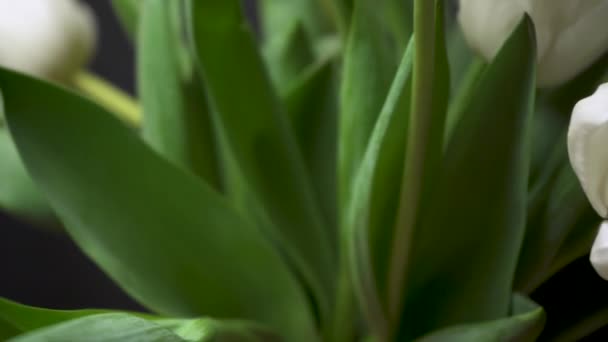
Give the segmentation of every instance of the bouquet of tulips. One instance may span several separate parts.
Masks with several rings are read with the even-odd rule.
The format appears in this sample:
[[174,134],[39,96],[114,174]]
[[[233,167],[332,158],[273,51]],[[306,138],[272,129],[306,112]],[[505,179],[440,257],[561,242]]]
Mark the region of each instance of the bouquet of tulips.
[[94,46],[95,28],[90,12],[74,0],[24,0],[1,2],[0,39],[7,49],[0,51],[0,85],[2,116],[0,127],[0,206],[7,212],[43,225],[54,222],[129,295],[151,311],[143,313],[102,310],[56,311],[0,300],[0,339],[15,341],[381,341],[491,341],[580,340],[608,324],[606,310],[579,313],[580,319],[547,330],[553,319],[530,295],[573,261],[589,255],[598,275],[608,277],[608,196],[608,84],[608,41],[607,0],[334,0],[258,0],[256,16],[247,15],[240,0],[112,0],[137,49],[137,100],[82,69]]

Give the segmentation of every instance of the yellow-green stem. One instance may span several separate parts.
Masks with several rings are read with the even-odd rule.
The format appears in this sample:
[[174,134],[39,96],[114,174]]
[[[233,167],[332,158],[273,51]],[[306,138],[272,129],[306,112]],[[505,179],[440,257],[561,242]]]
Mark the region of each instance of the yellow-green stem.
[[85,72],[81,72],[76,76],[72,82],[74,87],[108,110],[127,123],[132,126],[137,127],[141,126],[141,110],[137,102],[130,96],[106,81],[95,75]]
[[408,262],[422,190],[422,180],[425,167],[424,163],[428,145],[427,141],[430,133],[432,120],[432,104],[435,46],[435,0],[415,0],[414,7],[414,36],[416,47],[414,61],[412,108],[408,136],[408,140],[397,220],[392,244],[389,274],[388,292],[390,335],[394,337],[397,332],[400,318],[404,303],[403,292],[408,270]]

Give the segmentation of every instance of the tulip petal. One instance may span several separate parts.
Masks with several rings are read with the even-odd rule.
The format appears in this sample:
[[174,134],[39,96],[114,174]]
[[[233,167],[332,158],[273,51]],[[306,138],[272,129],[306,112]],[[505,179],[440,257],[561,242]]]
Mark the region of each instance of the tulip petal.
[[591,263],[593,267],[596,271],[603,279],[608,280],[608,221],[604,221],[601,225],[598,234],[591,250],[590,259]]
[[[608,0],[593,0],[589,1],[562,1],[576,4],[585,3],[584,5],[545,5],[563,8],[551,18],[546,18],[549,11],[541,9],[535,10],[533,16],[537,27],[543,27],[551,31],[552,38],[550,42],[545,42],[547,49],[544,54],[539,54],[539,74],[538,81],[540,86],[550,86],[562,84],[570,80],[583,71],[599,58],[607,51],[608,43],[608,26],[604,24],[608,14]],[[543,36],[539,34],[539,44],[546,40]],[[545,25],[543,21],[551,21]],[[564,13],[569,10],[572,13]]]
[[465,34],[465,38],[470,46],[487,60],[492,60],[496,55],[508,37],[509,34],[514,30],[524,14],[525,5],[521,1],[487,0],[460,0],[459,21]]
[[608,212],[608,177],[608,154],[605,149],[608,144],[608,84],[604,84],[598,88],[594,95],[582,100],[575,106],[569,127],[568,138],[568,149],[571,163],[591,204],[601,217],[607,218]]
[[0,65],[38,77],[66,82],[80,69],[84,66],[91,56],[95,44],[96,32],[93,15],[87,6],[77,1],[71,0],[52,1],[42,0],[22,0],[20,1],[0,1],[0,8]]

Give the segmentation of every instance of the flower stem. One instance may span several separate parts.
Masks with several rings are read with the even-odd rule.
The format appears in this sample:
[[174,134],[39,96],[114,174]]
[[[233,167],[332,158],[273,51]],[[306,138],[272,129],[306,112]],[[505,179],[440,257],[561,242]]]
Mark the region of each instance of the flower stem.
[[432,115],[433,83],[435,68],[435,1],[429,0],[415,0],[414,7],[414,39],[416,46],[414,60],[412,106],[403,177],[401,187],[401,192],[391,252],[388,289],[389,306],[388,310],[390,327],[389,335],[394,336],[397,332],[404,300],[403,295],[404,286],[408,273],[408,263],[422,190],[423,179],[428,142],[432,127]]
[[139,127],[141,123],[141,110],[137,102],[131,97],[119,89],[115,87],[108,82],[91,73],[82,72],[75,77],[72,83],[75,88],[83,93],[114,114],[119,118],[134,127]]
[[341,262],[338,278],[335,307],[327,338],[331,342],[338,342],[353,341],[355,335],[353,322],[357,319],[355,307],[354,294],[349,270],[348,259],[345,258],[347,253],[342,253]]

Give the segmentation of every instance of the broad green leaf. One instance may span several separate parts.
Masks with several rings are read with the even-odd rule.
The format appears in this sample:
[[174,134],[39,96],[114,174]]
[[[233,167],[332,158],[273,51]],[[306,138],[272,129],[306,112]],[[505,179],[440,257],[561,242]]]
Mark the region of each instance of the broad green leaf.
[[0,209],[16,216],[32,220],[36,222],[47,222],[53,218],[53,212],[43,195],[39,191],[31,179],[26,170],[6,127],[0,127]]
[[337,91],[334,69],[336,61],[335,56],[306,69],[305,73],[298,78],[294,85],[285,96],[285,103],[297,142],[305,163],[312,177],[312,181],[317,195],[317,200],[320,204],[329,226],[333,228],[331,238],[335,246],[337,239],[337,232],[335,228],[337,224],[336,172],[337,154],[337,105],[335,97]]
[[143,109],[143,124],[142,133],[146,141],[158,152],[174,163],[193,172],[215,187],[219,187],[219,173],[215,152],[215,142],[211,126],[209,110],[200,79],[193,68],[185,68],[180,54],[187,54],[186,48],[180,39],[182,32],[173,28],[178,25],[174,21],[180,20],[181,1],[147,0],[142,6],[138,44],[138,83],[139,95]]
[[[19,151],[34,180],[45,195],[78,245],[133,297],[157,312],[179,316],[209,315],[215,317],[249,319],[267,324],[291,340],[310,341],[315,339],[312,316],[304,293],[276,251],[261,235],[251,222],[241,217],[223,197],[198,178],[175,167],[153,152],[128,128],[98,106],[55,86],[4,70],[0,74],[0,86],[3,96],[5,116]],[[36,101],[31,101],[31,94],[36,94]]]
[[354,184],[353,197],[345,223],[349,230],[344,236],[350,240],[345,243],[349,251],[354,282],[359,300],[367,317],[374,323],[374,330],[386,330],[386,300],[383,289],[386,289],[388,253],[386,248],[390,243],[398,196],[398,187],[394,186],[402,177],[411,100],[411,80],[413,49],[412,42],[403,58],[384,106],[372,134],[371,139]]
[[157,324],[138,317],[122,313],[106,313],[79,318],[36,330],[9,340],[11,342],[77,341],[122,342],[173,342],[196,341],[183,339],[169,329]]
[[9,323],[1,319],[0,320],[0,340],[5,341],[12,337],[19,335],[21,332]]
[[4,340],[29,331],[52,325],[62,322],[87,316],[96,314],[107,313],[107,310],[54,310],[32,307],[20,304],[1,298],[0,299],[0,338]]
[[112,7],[113,7],[116,14],[120,20],[126,32],[131,39],[137,37],[137,32],[139,24],[141,6],[144,1],[140,0],[111,0]]
[[456,128],[446,150],[439,173],[435,179],[435,187],[424,207],[411,241],[415,241],[409,254],[411,268],[407,276],[400,339],[407,340],[447,326],[505,318],[509,313],[511,288],[514,278],[518,255],[524,236],[529,165],[529,136],[535,86],[535,45],[531,20],[527,17],[518,26],[478,83],[477,90]]
[[516,295],[513,299],[513,312],[511,317],[485,322],[449,327],[417,339],[416,342],[474,342],[507,341],[530,342],[536,341],[542,330],[545,319],[545,313],[541,307],[527,299]]
[[319,205],[315,200],[315,193],[286,114],[274,92],[251,34],[247,28],[238,0],[215,1],[211,0],[192,0],[190,10],[192,14],[192,30],[201,68],[212,106],[214,127],[219,137],[219,147],[228,195],[240,210],[255,221],[287,257],[289,262],[309,288],[323,316],[329,309],[329,298],[333,292],[335,265],[335,252],[330,242],[331,232],[323,218]]
[[340,99],[338,165],[339,209],[344,213],[352,195],[353,184],[356,172],[360,165],[374,127],[388,93],[391,82],[397,69],[398,61],[388,40],[384,28],[381,12],[376,11],[376,2],[369,0],[356,0],[352,23],[345,52],[340,91]]
[[74,319],[38,329],[12,339],[9,341],[101,341],[140,341],[150,342],[154,341],[163,342],[167,341],[188,342],[248,341],[252,342],[281,341],[278,337],[266,329],[253,323],[240,321],[222,321],[205,318],[201,319],[183,320],[153,321],[140,316],[124,313],[100,313]]
[[[109,310],[53,310],[26,306],[0,298],[0,336],[3,340],[36,330],[32,335],[37,337],[43,335],[48,338],[48,331],[58,332],[56,327],[39,331],[40,329],[87,317],[86,323],[92,320],[98,321],[99,317],[106,318],[110,314],[120,318],[117,322],[124,323],[126,319],[139,324],[151,326],[157,324],[172,331],[178,336],[188,341],[223,341],[228,338],[243,340],[247,338],[252,341],[278,341],[277,337],[267,329],[255,323],[242,321],[225,321],[208,318],[196,319],[167,319],[146,314],[123,312],[113,312]],[[78,324],[79,330],[89,335],[93,332],[85,328],[86,324]],[[122,325],[123,330],[128,330],[130,325]],[[63,333],[73,330],[62,327]],[[72,323],[68,324],[73,327]]]

